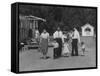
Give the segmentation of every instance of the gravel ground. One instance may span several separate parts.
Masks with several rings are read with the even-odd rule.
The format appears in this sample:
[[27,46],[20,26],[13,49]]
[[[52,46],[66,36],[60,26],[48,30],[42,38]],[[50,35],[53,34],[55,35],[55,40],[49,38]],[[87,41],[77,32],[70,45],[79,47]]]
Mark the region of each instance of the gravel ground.
[[[67,68],[65,69],[72,68],[77,68],[90,67],[94,67],[97,65],[95,64],[96,58],[96,50],[95,39],[94,39],[91,37],[81,37],[81,41],[84,41],[86,45],[86,49],[85,56],[76,56],[72,57],[73,56],[66,57],[62,57],[58,59],[53,59],[53,49],[51,46],[48,50],[48,56],[51,58],[44,60],[45,59],[40,59],[41,55],[42,56],[40,52],[37,51],[37,49],[32,49],[20,52],[19,57],[20,55],[19,60],[19,70],[22,71],[29,71],[40,70],[55,69],[62,69]],[[79,54],[81,55],[81,50],[79,46]]]

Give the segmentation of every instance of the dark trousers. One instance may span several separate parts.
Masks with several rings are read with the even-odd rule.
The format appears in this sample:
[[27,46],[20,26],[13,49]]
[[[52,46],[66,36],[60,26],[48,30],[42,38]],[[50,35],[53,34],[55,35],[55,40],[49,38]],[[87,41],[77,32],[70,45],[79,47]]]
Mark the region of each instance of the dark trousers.
[[53,52],[54,52],[53,58],[54,56],[54,58],[58,57],[57,54],[58,56],[58,51],[59,49],[58,48],[54,48]]
[[58,58],[59,56],[60,58],[62,51],[62,39],[60,38],[56,38],[56,40],[58,43],[59,44],[58,51],[53,54],[56,54]]
[[72,39],[72,56],[78,56],[78,39]]

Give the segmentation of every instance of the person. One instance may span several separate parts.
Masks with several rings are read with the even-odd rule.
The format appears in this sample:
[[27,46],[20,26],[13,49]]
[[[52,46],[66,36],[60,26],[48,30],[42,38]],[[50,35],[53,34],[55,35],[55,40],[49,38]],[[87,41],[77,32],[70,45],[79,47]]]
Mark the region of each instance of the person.
[[56,40],[55,38],[52,44],[53,46],[53,58],[56,59],[57,58],[57,54],[59,49],[59,47],[58,49],[59,45]]
[[39,40],[41,40],[39,38],[40,34],[38,29],[36,29],[35,32],[35,38],[38,44],[39,44]]
[[68,39],[65,39],[64,42],[62,54],[63,56],[67,56],[68,58],[69,54],[69,48]]
[[75,27],[73,30],[72,43],[72,54],[70,55],[74,56],[78,56],[78,43],[80,43],[80,37],[79,33]]
[[85,44],[86,43],[82,42],[81,43],[82,55],[83,57],[85,54]]
[[69,31],[67,35],[69,48],[70,54],[72,51],[72,31]]
[[44,56],[41,58],[46,59],[48,58],[47,55],[48,49],[48,45],[49,33],[44,29],[40,36],[40,48],[43,55]]
[[62,49],[62,45],[63,41],[64,41],[62,37],[63,37],[63,34],[59,27],[58,26],[57,31],[54,32],[53,36],[54,40],[55,38],[59,45],[58,49],[59,48],[58,52],[57,53],[53,53],[57,55],[56,59],[57,58],[61,57]]
[[32,29],[29,29],[28,34],[29,40],[33,39],[32,38],[33,33]]

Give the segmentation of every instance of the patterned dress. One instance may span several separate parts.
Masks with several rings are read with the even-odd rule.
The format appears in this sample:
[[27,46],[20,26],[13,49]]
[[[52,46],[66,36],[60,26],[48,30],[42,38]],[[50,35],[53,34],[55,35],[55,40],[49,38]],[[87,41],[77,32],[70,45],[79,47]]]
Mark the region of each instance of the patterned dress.
[[41,52],[44,54],[42,55],[46,55],[48,51],[48,42],[49,34],[47,33],[42,33],[41,36],[40,46]]

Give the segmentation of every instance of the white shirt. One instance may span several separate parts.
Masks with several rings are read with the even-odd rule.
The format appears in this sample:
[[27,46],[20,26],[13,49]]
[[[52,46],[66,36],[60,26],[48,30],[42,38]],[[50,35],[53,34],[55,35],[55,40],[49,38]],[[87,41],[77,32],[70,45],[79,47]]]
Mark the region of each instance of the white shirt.
[[35,32],[35,37],[38,38],[39,36],[39,31],[37,29]]
[[49,37],[49,33],[42,33],[41,36],[41,38],[48,39]]
[[57,31],[53,34],[53,38],[61,38],[63,43],[64,41],[63,35],[62,31]]
[[82,49],[86,48],[85,47],[85,45],[82,45]]
[[58,48],[59,46],[60,45],[56,42],[55,42],[51,44],[55,47],[53,48]]
[[62,37],[63,38],[67,38],[67,37],[64,33]]
[[63,34],[62,35],[62,31],[56,31],[53,35],[54,38],[62,38]]
[[80,37],[79,32],[75,29],[74,33],[73,31],[73,35],[72,39],[78,39],[78,40],[80,44]]

